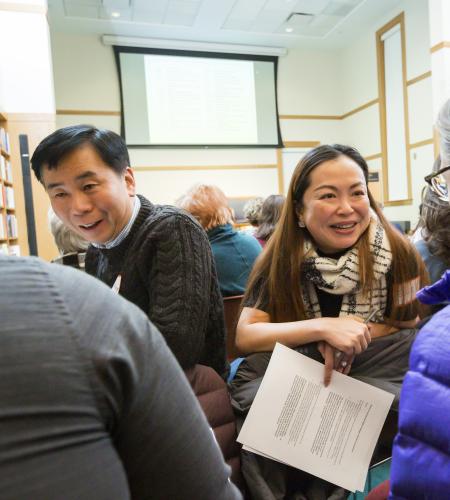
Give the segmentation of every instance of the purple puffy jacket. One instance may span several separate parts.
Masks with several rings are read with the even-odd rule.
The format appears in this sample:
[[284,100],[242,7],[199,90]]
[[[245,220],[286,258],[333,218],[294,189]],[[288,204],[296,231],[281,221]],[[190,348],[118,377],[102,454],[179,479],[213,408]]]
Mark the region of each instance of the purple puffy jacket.
[[[407,499],[433,499],[440,500],[450,498],[450,304],[436,314],[432,318],[420,331],[414,343],[410,357],[410,368],[404,380],[400,400],[399,432],[394,441],[391,472],[391,490],[389,498],[394,500]],[[450,298],[450,271],[447,271],[438,283],[418,293],[418,299],[428,303],[437,303],[448,302]]]

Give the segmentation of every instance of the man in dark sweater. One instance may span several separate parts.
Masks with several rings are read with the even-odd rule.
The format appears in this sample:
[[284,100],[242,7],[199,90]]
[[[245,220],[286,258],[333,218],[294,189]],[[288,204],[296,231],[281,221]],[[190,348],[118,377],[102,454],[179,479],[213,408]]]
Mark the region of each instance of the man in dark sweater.
[[113,132],[83,125],[58,129],[42,141],[35,150],[31,161],[36,177],[44,186],[50,198],[53,209],[65,225],[90,242],[85,261],[86,271],[100,279],[115,291],[141,308],[161,332],[183,369],[187,369],[198,363],[210,366],[222,375],[226,372],[225,349],[225,331],[222,302],[211,252],[206,234],[195,220],[185,212],[170,206],[157,206],[135,192],[135,181],[126,146],[122,138]]

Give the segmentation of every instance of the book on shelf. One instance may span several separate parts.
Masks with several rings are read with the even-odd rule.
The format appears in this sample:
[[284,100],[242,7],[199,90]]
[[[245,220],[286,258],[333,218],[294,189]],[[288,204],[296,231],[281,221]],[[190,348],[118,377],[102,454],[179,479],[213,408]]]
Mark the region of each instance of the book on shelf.
[[6,179],[6,160],[1,154],[0,156],[0,178],[4,180]]
[[0,186],[0,209],[5,208],[5,198],[3,186]]
[[17,220],[15,215],[13,214],[7,214],[6,218],[7,224],[7,232],[8,238],[14,239],[17,238],[18,234]]
[[3,179],[10,183],[13,183],[13,178],[11,162],[9,160],[5,160],[5,177],[4,175]]
[[7,237],[6,227],[5,218],[1,213],[0,216],[0,240],[5,240]]
[[9,249],[7,244],[5,243],[0,243],[0,254],[7,255],[9,255]]
[[14,190],[12,187],[5,186],[6,204],[6,208],[9,209],[15,209]]
[[4,150],[9,154],[9,135],[3,127],[0,127],[0,147]]

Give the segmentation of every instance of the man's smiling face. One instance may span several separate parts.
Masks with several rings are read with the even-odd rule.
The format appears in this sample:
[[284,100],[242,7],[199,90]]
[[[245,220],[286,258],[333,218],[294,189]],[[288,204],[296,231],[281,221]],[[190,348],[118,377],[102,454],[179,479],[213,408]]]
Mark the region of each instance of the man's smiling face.
[[133,197],[135,193],[135,183],[133,173],[129,166],[121,175],[104,162],[92,145],[86,144],[74,150],[59,161],[56,168],[49,169],[47,165],[42,168],[42,181],[49,195],[53,210],[63,222],[67,226],[89,242],[100,243],[105,243],[115,238],[125,226],[131,217],[133,205]]

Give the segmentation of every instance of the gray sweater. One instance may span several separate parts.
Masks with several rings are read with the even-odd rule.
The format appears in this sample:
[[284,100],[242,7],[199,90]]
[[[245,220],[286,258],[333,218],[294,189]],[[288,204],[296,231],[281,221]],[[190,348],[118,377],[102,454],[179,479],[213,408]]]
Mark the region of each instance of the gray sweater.
[[138,308],[113,293],[104,285],[81,272],[62,266],[46,264],[37,259],[0,258],[0,273],[2,284],[0,288],[0,499],[5,500],[51,500],[200,499],[238,499],[240,495],[228,479],[229,470],[183,374],[158,331]]

